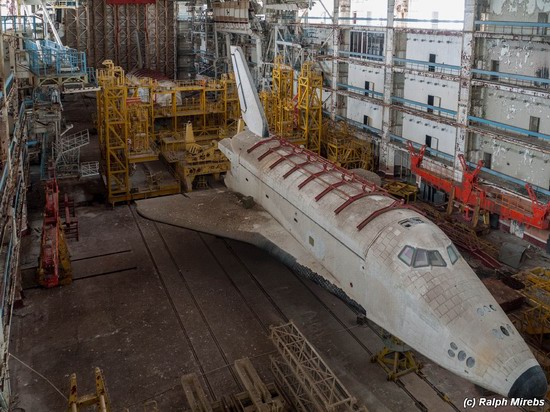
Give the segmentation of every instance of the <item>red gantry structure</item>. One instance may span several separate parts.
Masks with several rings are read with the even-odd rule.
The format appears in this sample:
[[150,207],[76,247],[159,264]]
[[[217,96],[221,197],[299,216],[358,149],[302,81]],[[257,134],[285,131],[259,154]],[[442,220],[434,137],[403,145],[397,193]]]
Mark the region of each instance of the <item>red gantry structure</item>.
[[59,208],[59,191],[56,179],[52,178],[47,181],[45,185],[45,202],[43,226],[41,240],[41,248],[38,272],[38,281],[41,286],[48,288],[71,283],[72,279],[72,274],[68,251],[60,219]]
[[479,182],[479,173],[483,165],[483,161],[479,161],[476,168],[472,170],[467,165],[463,155],[458,155],[463,171],[463,177],[462,182],[456,182],[451,176],[447,176],[434,169],[425,168],[422,164],[426,146],[424,146],[417,152],[409,141],[408,146],[411,157],[411,172],[420,177],[429,185],[449,194],[449,205],[453,205],[455,201],[461,203],[467,213],[473,210],[473,224],[477,224],[480,212],[484,211],[499,215],[501,219],[510,219],[546,231],[550,225],[549,215],[550,211],[550,203],[544,204],[538,201],[532,186],[527,183],[525,187],[529,196],[529,200],[509,192]]

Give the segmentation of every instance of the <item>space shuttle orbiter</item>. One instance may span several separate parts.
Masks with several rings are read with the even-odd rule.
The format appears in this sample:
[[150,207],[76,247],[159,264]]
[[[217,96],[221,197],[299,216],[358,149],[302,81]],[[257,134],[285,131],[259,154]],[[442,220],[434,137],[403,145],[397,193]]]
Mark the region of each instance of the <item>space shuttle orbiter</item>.
[[[273,242],[281,241],[280,248],[291,254],[285,236],[300,245],[300,260],[305,269],[322,277],[328,288],[364,308],[368,318],[425,356],[452,372],[474,383],[504,396],[530,398],[543,398],[547,390],[547,381],[543,371],[518,331],[445,234],[431,221],[388,195],[384,190],[305,149],[297,147],[277,137],[268,137],[266,119],[251,78],[242,50],[232,46],[231,53],[243,118],[249,129],[219,142],[219,148],[231,161],[231,168],[224,180],[230,190],[253,197],[283,228],[279,236],[271,236]],[[304,250],[311,258],[303,259]],[[262,224],[254,230],[262,232]]]

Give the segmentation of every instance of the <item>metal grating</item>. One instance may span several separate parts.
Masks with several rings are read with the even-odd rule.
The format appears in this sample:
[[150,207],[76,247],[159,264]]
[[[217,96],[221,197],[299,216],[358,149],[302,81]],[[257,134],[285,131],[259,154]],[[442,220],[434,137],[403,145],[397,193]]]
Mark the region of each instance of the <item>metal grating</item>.
[[317,411],[349,411],[360,410],[355,399],[350,394],[317,352],[293,323],[292,322],[279,326],[270,328],[270,337],[283,359],[284,363],[272,359],[272,369],[279,382],[293,395],[295,406],[298,410]]

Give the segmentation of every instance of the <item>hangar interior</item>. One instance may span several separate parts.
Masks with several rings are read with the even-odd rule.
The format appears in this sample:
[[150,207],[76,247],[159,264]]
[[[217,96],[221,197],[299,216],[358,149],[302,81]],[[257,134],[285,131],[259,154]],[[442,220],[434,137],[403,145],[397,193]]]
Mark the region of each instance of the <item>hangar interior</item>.
[[[550,57],[550,2],[529,0],[466,0],[440,3],[424,0],[2,0],[0,7],[0,227],[1,320],[0,411],[158,411],[465,411],[465,398],[483,400],[473,410],[493,410],[497,401],[510,410],[547,410],[550,395],[537,392],[530,403],[514,403],[512,394],[535,394],[498,386],[499,373],[482,363],[513,338],[546,378],[550,375]],[[447,313],[419,313],[417,298],[394,298],[413,283],[412,275],[444,266],[460,280],[456,260],[465,261],[477,276],[469,289],[487,290],[497,304],[474,306],[466,290],[459,301],[450,299],[441,275],[429,286]],[[488,352],[476,352],[472,336],[463,338],[467,349],[441,335],[443,348],[424,349],[432,330],[390,331],[394,316],[404,325],[410,313],[439,322],[451,310],[465,323],[471,311],[490,336],[476,338]],[[411,247],[372,257],[371,246],[381,241],[388,250],[398,244],[401,231],[430,222],[451,244],[440,252]],[[232,158],[225,150],[254,123],[245,117],[251,106],[243,90],[248,79],[264,113],[270,136]],[[401,272],[411,274],[372,310],[356,288],[372,289],[381,280]],[[376,230],[361,268],[353,267],[347,253]],[[338,234],[356,213],[366,213],[371,201],[380,203],[343,238]],[[249,193],[231,189],[229,175],[237,182],[258,177],[260,183]],[[504,347],[503,370],[512,370],[519,349]],[[324,215],[318,215],[333,196],[344,202]],[[249,73],[234,69],[238,45]],[[488,324],[493,312],[507,317],[500,327]],[[524,374],[511,371],[505,380],[511,388]],[[264,168],[238,177],[244,163]],[[299,211],[286,207],[306,199],[311,202]],[[389,218],[410,211],[420,215],[403,220]]]

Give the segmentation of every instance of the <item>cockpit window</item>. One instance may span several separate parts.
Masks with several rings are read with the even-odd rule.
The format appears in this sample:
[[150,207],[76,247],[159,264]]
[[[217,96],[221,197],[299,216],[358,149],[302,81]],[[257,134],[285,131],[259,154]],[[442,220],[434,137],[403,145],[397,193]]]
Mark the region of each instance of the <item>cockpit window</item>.
[[433,251],[428,251],[428,258],[431,266],[435,266],[444,267],[447,265],[445,261],[441,255],[437,250],[431,250]]
[[406,245],[401,251],[398,256],[403,262],[409,266],[416,268],[431,266],[436,266],[443,267],[447,266],[447,264],[439,252],[440,251],[434,250],[416,249],[412,246]]
[[449,255],[450,262],[453,264],[457,261],[459,257],[459,253],[458,252],[453,244],[452,244],[447,247],[448,256]]
[[413,267],[417,268],[420,267],[424,267],[429,266],[428,253],[429,252],[423,249],[417,249],[414,259]]
[[406,245],[402,250],[398,256],[400,260],[401,260],[409,266],[411,266],[414,255],[415,250],[413,247]]

